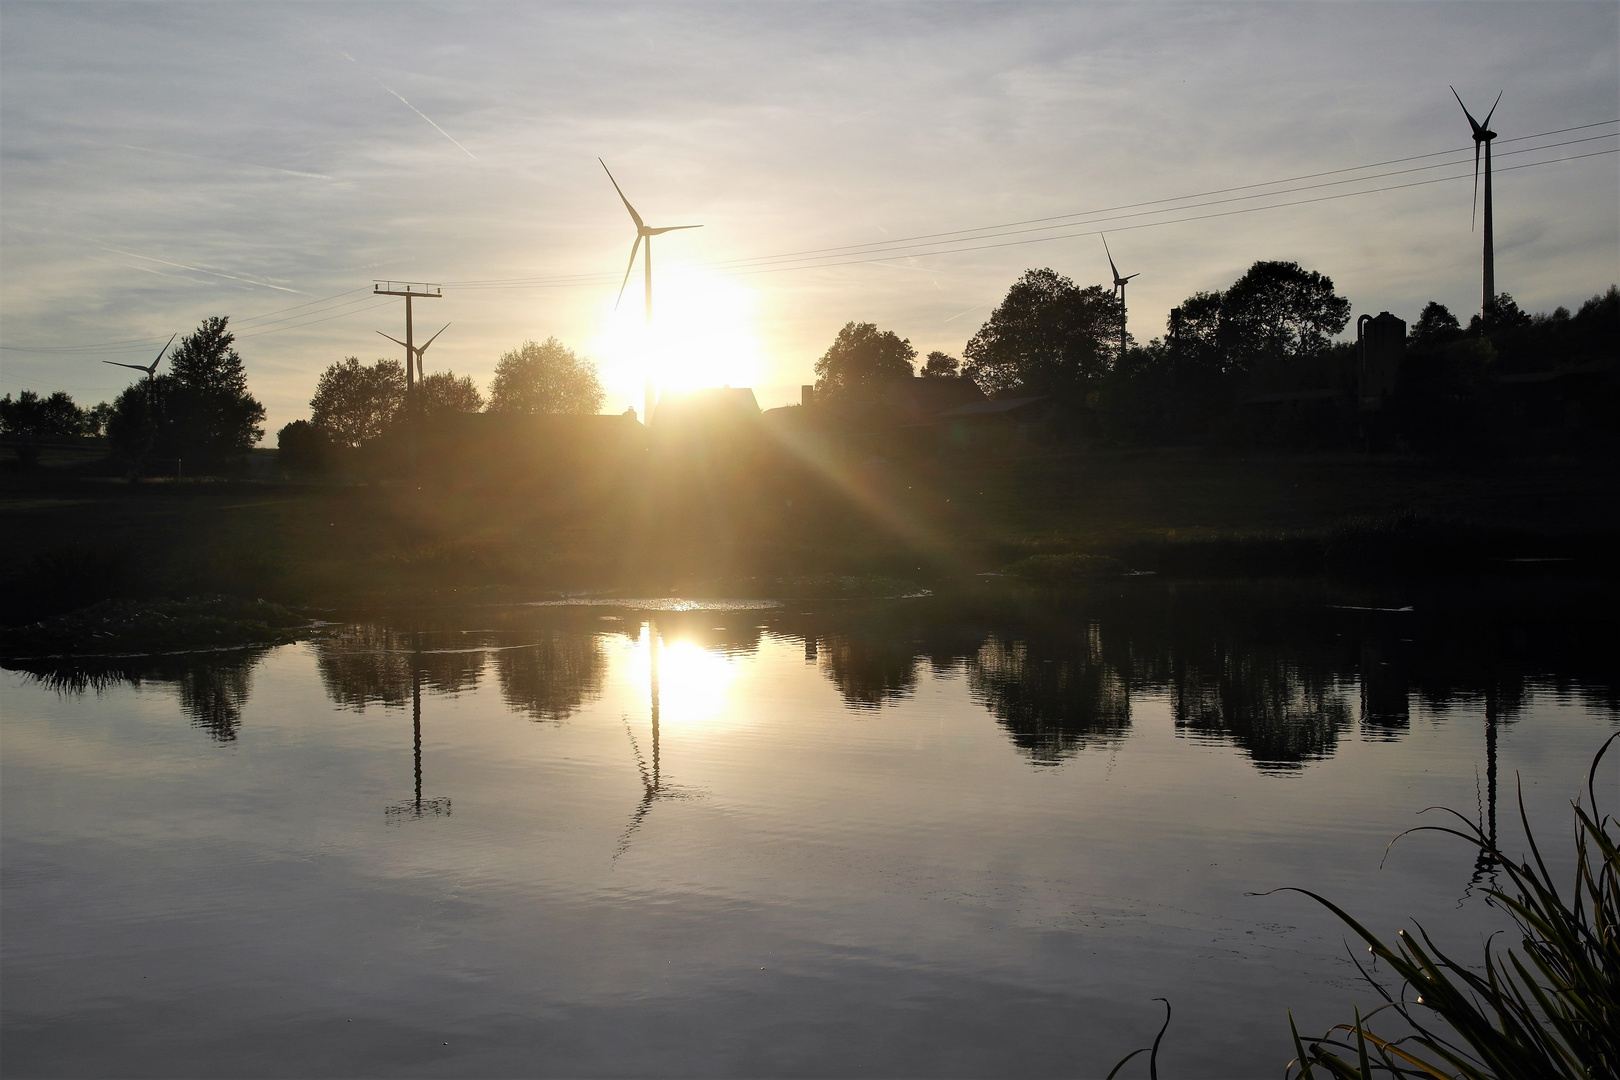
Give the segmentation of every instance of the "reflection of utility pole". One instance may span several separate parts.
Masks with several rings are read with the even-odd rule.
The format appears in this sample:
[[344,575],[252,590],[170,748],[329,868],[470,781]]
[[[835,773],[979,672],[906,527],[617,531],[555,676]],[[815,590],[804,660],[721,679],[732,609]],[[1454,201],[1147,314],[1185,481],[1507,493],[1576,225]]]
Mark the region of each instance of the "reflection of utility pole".
[[376,281],[374,285],[374,295],[400,296],[405,298],[406,334],[405,342],[407,386],[406,390],[407,430],[411,474],[414,481],[416,462],[416,428],[415,375],[419,360],[414,343],[412,311],[412,301],[416,298],[442,298],[442,288],[436,284],[413,282],[394,282]]
[[412,662],[413,747],[414,751],[414,801],[387,806],[384,813],[391,818],[405,817],[418,818],[428,815],[449,815],[451,811],[451,800],[447,797],[424,800],[422,796],[422,781],[423,777],[422,756],[420,632],[415,632],[413,637]]

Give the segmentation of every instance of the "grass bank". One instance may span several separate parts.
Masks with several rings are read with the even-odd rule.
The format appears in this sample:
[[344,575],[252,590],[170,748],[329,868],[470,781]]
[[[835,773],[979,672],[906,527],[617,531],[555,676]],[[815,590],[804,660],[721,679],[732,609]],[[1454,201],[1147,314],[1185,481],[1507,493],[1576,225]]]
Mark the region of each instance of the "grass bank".
[[[1013,461],[867,463],[832,474],[782,473],[735,477],[638,475],[577,482],[553,476],[529,485],[438,487],[198,481],[125,483],[35,475],[0,479],[0,553],[5,567],[0,622],[15,625],[110,598],[222,593],[314,608],[444,599],[517,599],[578,590],[621,590],[647,595],[721,589],[735,582],[869,577],[936,587],[1035,557],[1108,556],[1133,569],[1183,576],[1501,572],[1553,565],[1608,574],[1620,527],[1620,476],[1602,461],[1523,461],[1467,466],[1408,460],[1347,457],[1223,458],[1173,452],[1107,452]],[[1515,559],[1569,560],[1564,563],[1515,563]]]

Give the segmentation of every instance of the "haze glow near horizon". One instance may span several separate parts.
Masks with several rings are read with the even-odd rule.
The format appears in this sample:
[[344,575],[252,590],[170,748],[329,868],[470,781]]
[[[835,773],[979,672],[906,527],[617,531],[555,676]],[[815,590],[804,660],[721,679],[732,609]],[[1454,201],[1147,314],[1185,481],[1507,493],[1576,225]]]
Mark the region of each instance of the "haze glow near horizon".
[[[485,390],[500,353],[552,335],[599,363],[612,412],[638,408],[649,351],[638,264],[616,313],[613,305],[635,230],[595,159],[602,156],[648,223],[706,226],[655,238],[655,330],[660,386],[751,385],[763,407],[791,402],[842,324],[864,320],[955,356],[1024,269],[1049,265],[1084,285],[1108,280],[1099,226],[1130,284],[1130,329],[1142,341],[1162,334],[1168,309],[1196,290],[1224,288],[1256,259],[1289,259],[1330,275],[1358,313],[1390,310],[1410,321],[1432,299],[1465,318],[1478,308],[1480,234],[1471,230],[1469,130],[1446,85],[1483,113],[1499,89],[1496,195],[1497,283],[1531,312],[1575,305],[1620,278],[1620,172],[1613,154],[1508,172],[1511,164],[1613,149],[1615,125],[1557,138],[1603,137],[1515,160],[1507,139],[1620,117],[1620,5],[1596,4],[1228,5],[821,4],[628,6],[9,4],[0,14],[0,392],[68,390],[82,405],[113,397],[128,381],[101,359],[148,362],[164,339],[212,314],[232,315],[253,392],[268,406],[267,445],[282,424],[304,416],[319,372],[343,356],[398,356],[374,331],[403,336],[403,305],[365,296],[373,277],[446,283],[444,299],[417,306],[421,337],[449,321],[427,367],[472,375]],[[886,241],[1205,192],[1445,150],[1462,165],[1368,182],[1381,193],[1134,229],[1157,218],[1119,219],[1044,242],[924,255],[914,248],[821,267],[736,266],[754,256]],[[1432,174],[1463,179],[1397,189]],[[1169,217],[1238,210],[1238,202]],[[349,293],[289,314],[269,312]]]

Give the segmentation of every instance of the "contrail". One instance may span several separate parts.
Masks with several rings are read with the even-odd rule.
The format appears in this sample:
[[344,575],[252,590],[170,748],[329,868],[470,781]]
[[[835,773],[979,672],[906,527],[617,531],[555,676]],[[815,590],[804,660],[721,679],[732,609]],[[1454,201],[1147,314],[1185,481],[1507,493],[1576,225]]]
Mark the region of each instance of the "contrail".
[[942,321],[947,323],[986,306],[987,306],[995,301],[987,301],[965,310]]
[[103,250],[143,260],[246,283],[300,295],[307,295],[298,290],[274,285],[264,282],[160,259],[99,245]]
[[198,160],[211,161],[246,168],[253,168],[279,172],[300,177],[333,180],[331,176],[247,162],[232,161],[209,156],[162,150],[126,144],[118,144],[123,148],[136,151],[165,156],[170,156]]
[[351,55],[338,47],[322,35],[318,35],[330,46],[371,78],[386,91],[414,112],[448,140],[474,160],[478,160],[474,154],[430,118],[423,113]]

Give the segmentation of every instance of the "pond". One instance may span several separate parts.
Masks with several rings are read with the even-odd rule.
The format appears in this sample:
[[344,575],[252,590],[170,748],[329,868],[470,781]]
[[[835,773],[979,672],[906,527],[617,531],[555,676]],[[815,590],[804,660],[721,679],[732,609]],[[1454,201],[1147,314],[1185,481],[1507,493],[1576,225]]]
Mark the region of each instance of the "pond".
[[1453,806],[1520,850],[1515,790],[1557,856],[1594,750],[1620,726],[1611,585],[1534,579],[1465,587],[1362,590],[1312,581],[1174,584],[1144,577],[1061,598],[1003,593],[889,600],[538,605],[415,612],[344,624],[309,642],[238,652],[101,659],[69,668],[14,663],[3,679],[3,1048],[8,1076],[1099,1076],[1158,1031],[1165,997],[1175,1008],[1160,1064],[1166,1077],[1276,1075],[1292,1056],[1287,1013],[1316,1033],[1370,1004],[1334,918],[1299,893],[1252,894],[1292,884],[1322,892],[1384,933],[1417,919],[1464,957],[1502,920],[1481,895],[1497,872],[1460,843],[1425,833],[1385,846],[1429,805]]

